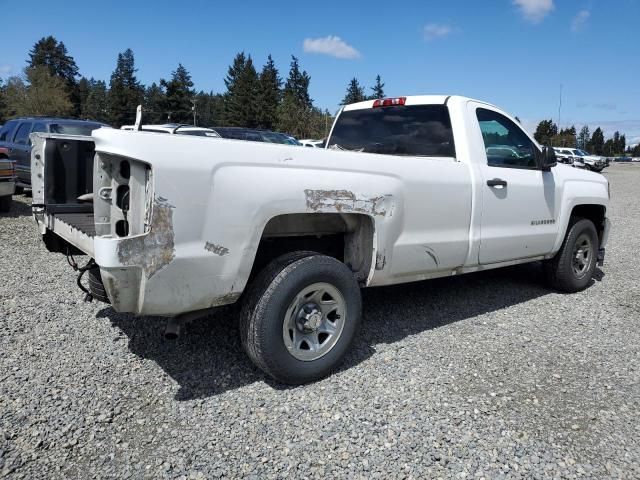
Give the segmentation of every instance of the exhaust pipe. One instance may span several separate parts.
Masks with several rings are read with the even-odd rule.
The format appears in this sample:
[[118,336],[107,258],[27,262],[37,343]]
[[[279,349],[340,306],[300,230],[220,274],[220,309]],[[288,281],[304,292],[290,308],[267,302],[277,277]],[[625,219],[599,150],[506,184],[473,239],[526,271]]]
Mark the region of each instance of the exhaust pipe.
[[166,325],[164,335],[165,339],[170,340],[176,340],[180,335],[183,325],[201,317],[208,315],[214,308],[210,309],[206,309],[189,312],[169,318]]
[[165,329],[164,335],[165,339],[170,340],[175,340],[180,336],[182,324],[180,317],[171,317],[167,322]]

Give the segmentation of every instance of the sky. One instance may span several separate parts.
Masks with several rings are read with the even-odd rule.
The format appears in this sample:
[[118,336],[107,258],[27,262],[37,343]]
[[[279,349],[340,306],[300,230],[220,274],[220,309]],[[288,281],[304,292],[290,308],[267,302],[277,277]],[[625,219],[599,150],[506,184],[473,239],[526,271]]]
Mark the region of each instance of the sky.
[[188,69],[198,90],[223,92],[226,71],[238,51],[250,54],[259,69],[271,53],[282,76],[287,77],[291,55],[298,56],[300,64],[311,76],[310,93],[316,105],[335,113],[351,78],[355,77],[369,89],[380,74],[388,96],[419,94],[459,94],[491,102],[518,116],[531,131],[541,119],[550,118],[558,123],[560,94],[562,90],[561,127],[601,126],[609,137],[616,130],[626,134],[628,144],[640,143],[640,40],[637,32],[640,15],[640,0],[595,0],[373,1],[254,1],[220,2],[193,0],[183,2],[156,0],[152,2],[110,1],[99,3],[71,0],[57,2],[34,0],[27,2],[0,0],[0,11],[20,21],[3,21],[0,55],[0,78],[21,73],[31,46],[43,36],[51,35],[64,42],[84,76],[108,81],[119,52],[131,47],[135,55],[138,79],[146,84],[168,77],[180,62]]

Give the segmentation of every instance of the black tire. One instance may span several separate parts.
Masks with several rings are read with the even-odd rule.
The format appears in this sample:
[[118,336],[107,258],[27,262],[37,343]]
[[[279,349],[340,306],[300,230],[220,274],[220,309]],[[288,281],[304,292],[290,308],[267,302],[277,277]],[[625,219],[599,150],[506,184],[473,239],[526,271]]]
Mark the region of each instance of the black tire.
[[94,299],[109,304],[111,303],[109,299],[103,284],[100,273],[100,269],[97,266],[88,270],[89,289]]
[[[591,220],[580,218],[573,218],[569,225],[568,230],[562,245],[555,257],[544,262],[545,275],[550,286],[560,291],[571,293],[583,290],[588,286],[592,278],[596,265],[599,246],[596,228]],[[573,265],[576,260],[576,250],[581,246],[576,243],[585,241],[590,244],[590,255],[585,263],[583,272],[577,272]]]
[[[334,258],[311,252],[294,252],[277,258],[258,274],[248,289],[244,298],[240,318],[240,332],[242,344],[249,357],[260,369],[279,382],[296,385],[315,381],[327,375],[339,364],[352,342],[359,327],[361,315],[361,298],[360,289],[351,270],[343,263]],[[288,350],[283,337],[283,331],[286,314],[298,294],[304,289],[319,283],[327,284],[338,290],[343,299],[346,311],[342,329],[334,345],[319,358],[306,361],[298,359]]]
[[12,203],[12,197],[11,195],[7,195],[5,196],[1,196],[0,199],[0,212],[1,212],[5,213],[10,211]]
[[15,189],[15,195],[22,195],[24,192],[24,187],[20,186],[16,186]]

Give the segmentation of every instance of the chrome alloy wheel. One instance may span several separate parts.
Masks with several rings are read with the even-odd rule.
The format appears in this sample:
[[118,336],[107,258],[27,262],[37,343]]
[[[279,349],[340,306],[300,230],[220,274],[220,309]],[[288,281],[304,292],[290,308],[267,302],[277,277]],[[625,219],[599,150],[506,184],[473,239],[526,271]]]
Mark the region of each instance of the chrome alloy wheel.
[[313,361],[327,354],[337,343],[342,333],[347,318],[346,303],[340,291],[332,285],[327,283],[316,283],[306,287],[295,296],[285,314],[283,325],[283,340],[290,354],[297,359],[303,361]]
[[577,239],[574,246],[572,260],[572,266],[574,274],[577,279],[581,279],[588,271],[593,260],[594,250],[590,237],[586,234],[582,234]]

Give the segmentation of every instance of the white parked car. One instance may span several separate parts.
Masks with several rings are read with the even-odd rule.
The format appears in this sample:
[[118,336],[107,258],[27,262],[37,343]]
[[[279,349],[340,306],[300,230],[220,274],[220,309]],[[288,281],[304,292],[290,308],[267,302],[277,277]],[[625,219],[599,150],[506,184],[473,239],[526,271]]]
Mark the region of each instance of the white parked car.
[[[144,124],[140,126],[140,130],[146,132],[150,132],[174,134],[185,135],[209,137],[214,137],[218,138],[221,136],[213,129],[183,124],[173,124],[151,125]],[[136,130],[135,125],[126,125],[121,127],[121,130]]]
[[[254,363],[278,381],[297,384],[321,378],[335,368],[351,345],[361,320],[361,288],[450,276],[541,260],[550,286],[564,292],[576,292],[589,286],[597,263],[603,263],[608,233],[609,185],[604,176],[557,163],[553,149],[540,147],[514,118],[493,105],[459,96],[415,96],[367,101],[345,106],[336,118],[325,150],[255,142],[219,141],[107,129],[97,129],[87,138],[32,134],[33,213],[49,251],[86,253],[92,296],[110,303],[115,311],[183,319],[206,314],[213,307],[241,301],[240,333],[243,346]],[[93,203],[78,203],[78,197],[95,191]],[[64,171],[48,169],[49,163],[64,162]]]

